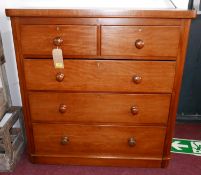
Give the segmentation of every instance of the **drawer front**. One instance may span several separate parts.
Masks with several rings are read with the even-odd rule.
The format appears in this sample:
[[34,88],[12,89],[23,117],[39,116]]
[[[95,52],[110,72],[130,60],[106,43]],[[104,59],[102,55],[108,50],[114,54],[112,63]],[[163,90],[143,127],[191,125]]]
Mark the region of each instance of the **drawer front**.
[[27,88],[31,90],[59,90],[82,91],[108,91],[131,92],[171,92],[173,84],[175,71],[175,62],[171,62],[163,61],[165,62],[143,61],[105,61],[101,60],[97,61],[93,60],[87,60],[83,61],[77,60],[64,60],[65,69],[55,69],[52,60],[43,60],[25,59],[24,64],[26,83]]
[[63,40],[60,47],[62,48],[64,56],[67,55],[96,55],[97,49],[97,27],[95,26],[90,26],[68,25],[22,25],[21,28],[21,38],[22,50],[23,54],[32,55],[52,55],[52,49],[57,47],[59,39],[58,37],[60,37],[60,41]]
[[80,125],[76,125],[46,124],[33,124],[33,129],[35,146],[35,150],[36,154],[54,154],[83,155],[110,155],[114,156],[118,155],[137,156],[147,156],[145,157],[154,156],[161,157],[162,155],[165,136],[165,128],[161,127],[135,127],[113,126]]
[[38,121],[75,122],[109,122],[132,123],[155,123],[166,124],[168,117],[170,100],[171,96],[169,95],[156,95],[122,94],[102,94],[98,93],[94,94],[86,93],[67,93],[29,92],[29,100],[31,115],[33,121]]
[[[101,47],[102,47],[101,51],[102,55],[114,55],[119,56],[117,55],[130,56],[156,56],[165,57],[175,57],[177,56],[180,34],[180,27],[176,27],[170,26],[172,27],[154,26],[102,26],[101,42],[102,41]],[[160,59],[159,57],[155,59]]]

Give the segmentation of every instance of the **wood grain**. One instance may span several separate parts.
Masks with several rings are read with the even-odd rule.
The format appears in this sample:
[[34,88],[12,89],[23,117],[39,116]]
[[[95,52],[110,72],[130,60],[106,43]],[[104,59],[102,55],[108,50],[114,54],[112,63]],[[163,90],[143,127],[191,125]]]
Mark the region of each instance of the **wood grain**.
[[[83,122],[91,123],[100,122],[105,123],[134,124],[161,124],[166,125],[169,111],[170,95],[157,95],[147,94],[142,95],[138,94],[121,94],[83,93],[69,93],[37,92],[29,92],[29,100],[31,115],[33,121],[52,122],[78,122],[76,123]],[[59,108],[61,104],[65,104],[67,107],[66,113],[60,113]],[[138,114],[134,115],[131,112],[131,107],[136,106],[139,110]]]
[[20,90],[22,101],[23,118],[25,122],[26,135],[27,143],[27,150],[29,154],[29,157],[33,152],[34,154],[34,147],[33,138],[32,125],[29,113],[29,106],[27,96],[27,92],[24,74],[24,68],[21,44],[20,43],[20,32],[19,19],[18,17],[14,17],[11,19],[11,23],[13,32],[13,38],[15,49],[16,58],[18,74],[19,80]]
[[[123,155],[131,157],[134,156],[141,156],[154,157],[161,156],[163,151],[162,149],[164,142],[165,128],[161,127],[132,127],[97,125],[81,125],[47,124],[33,124],[34,139],[36,148],[36,154],[47,154],[52,155],[56,154],[81,155],[88,155],[117,156]],[[130,137],[134,137],[136,141],[136,145],[133,147],[128,146],[128,140]],[[63,136],[67,136],[69,138],[69,142],[67,145],[63,145],[60,143]]]
[[195,18],[196,16],[196,11],[188,10],[175,10],[177,9],[169,10],[146,10],[126,9],[59,9],[10,9],[6,9],[6,15],[12,17],[12,16],[25,17],[76,17],[80,18],[85,17],[93,17],[91,18],[98,17],[112,17],[131,18],[135,18],[133,17],[140,18],[160,18],[158,19],[164,18],[173,19],[177,18],[181,19],[182,18]]
[[[150,62],[142,61],[122,61],[82,60],[64,60],[65,69],[55,69],[52,60],[42,60],[26,59],[24,61],[24,65],[27,89],[32,90],[59,90],[82,91],[96,91],[125,92],[164,92],[169,93],[172,91],[172,87],[174,79],[175,69],[175,62],[162,62],[154,61]],[[57,72],[61,72],[66,76],[62,82],[58,82],[55,80]],[[142,82],[139,84],[135,84],[133,81],[133,75],[140,75],[142,78]]]
[[95,26],[90,26],[68,25],[22,25],[21,28],[21,38],[22,50],[23,54],[42,55],[47,55],[52,56],[52,49],[57,47],[53,44],[54,37],[55,38],[60,36],[63,40],[63,44],[62,42],[61,48],[63,52],[63,55],[96,55],[97,49],[97,27]]
[[[23,25],[36,25],[34,24],[41,25],[59,25],[57,24],[64,25],[110,25],[108,26],[115,25],[121,25],[119,26],[126,25],[135,25],[140,26],[138,25],[149,26],[180,26],[181,24],[181,20],[179,19],[167,19],[141,18],[83,18],[85,17],[79,18],[75,18],[71,17],[67,18],[63,17],[58,18],[44,17],[39,17],[41,18],[35,17],[20,17],[20,24]],[[28,18],[29,20],[26,19]]]
[[177,62],[176,67],[176,72],[173,90],[171,103],[170,106],[170,110],[168,122],[168,126],[167,128],[165,144],[164,149],[164,156],[163,154],[164,159],[162,163],[162,167],[167,167],[169,162],[168,159],[170,159],[171,155],[170,151],[171,149],[172,139],[174,132],[176,118],[178,105],[179,101],[179,96],[182,82],[182,78],[185,61],[186,53],[188,42],[189,33],[191,21],[189,20],[183,20],[182,23],[181,40],[180,45]]
[[[42,10],[30,9],[9,9],[5,12],[11,17],[22,100],[30,160],[34,163],[85,165],[155,167],[167,167],[170,157],[170,150],[176,115],[186,50],[191,18],[195,18],[197,12],[182,10],[119,10],[103,9],[67,10],[46,9]],[[55,69],[53,63],[51,52],[54,47],[53,42],[54,38],[60,36],[64,41],[61,46],[64,53],[65,69]],[[134,49],[136,39],[141,39],[137,44],[140,50]],[[130,140],[130,144],[137,144],[133,147],[128,146],[128,138],[135,138]],[[69,143],[61,146],[61,138],[63,144]]]
[[152,156],[151,158],[147,157],[125,157],[127,156],[122,157],[116,156],[117,157],[105,156],[84,156],[60,155],[46,155],[36,154],[32,154],[30,159],[33,163],[52,164],[60,164],[65,165],[63,164],[72,165],[85,165],[92,166],[90,165],[99,166],[126,167],[140,167],[145,168],[143,167],[150,168],[154,168],[152,167],[159,168],[161,167],[161,158],[155,157],[153,158]]
[[[102,43],[101,48],[102,52],[101,53],[106,56],[109,55],[132,55],[137,57],[138,56],[167,56],[174,57],[176,58],[179,44],[180,34],[180,28],[171,26],[172,27],[156,26],[102,26],[102,37],[101,39]],[[144,43],[144,47],[141,49],[136,48],[135,43],[138,39],[142,40]]]

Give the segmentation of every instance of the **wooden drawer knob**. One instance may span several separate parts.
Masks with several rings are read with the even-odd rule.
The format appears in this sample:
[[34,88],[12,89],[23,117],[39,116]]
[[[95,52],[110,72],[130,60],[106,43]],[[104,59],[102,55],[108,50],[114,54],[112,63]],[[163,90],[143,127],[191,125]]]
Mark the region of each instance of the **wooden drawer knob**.
[[136,140],[132,137],[128,139],[128,144],[130,147],[134,147],[136,144]]
[[133,115],[137,115],[139,112],[139,108],[136,106],[132,106],[131,108],[131,112]]
[[60,37],[55,37],[53,41],[53,44],[56,46],[61,46],[62,42],[63,44],[63,39]]
[[135,41],[135,45],[137,49],[142,49],[144,46],[144,41],[140,39],[139,39]]
[[136,84],[140,84],[142,80],[142,77],[137,75],[133,76],[133,82]]
[[65,75],[62,73],[60,72],[56,74],[56,79],[58,82],[62,82],[64,79]]
[[59,112],[61,113],[65,113],[67,109],[67,106],[63,104],[61,104],[59,108]]
[[66,136],[65,136],[61,138],[61,144],[63,145],[67,145],[69,142],[69,138]]

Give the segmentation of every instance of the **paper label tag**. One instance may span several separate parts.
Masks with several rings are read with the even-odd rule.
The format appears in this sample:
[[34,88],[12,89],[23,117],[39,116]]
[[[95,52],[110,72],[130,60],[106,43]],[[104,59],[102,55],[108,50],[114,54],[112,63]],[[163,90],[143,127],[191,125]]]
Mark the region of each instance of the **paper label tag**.
[[53,59],[55,68],[64,68],[63,58],[62,49],[58,48],[56,48],[52,50]]

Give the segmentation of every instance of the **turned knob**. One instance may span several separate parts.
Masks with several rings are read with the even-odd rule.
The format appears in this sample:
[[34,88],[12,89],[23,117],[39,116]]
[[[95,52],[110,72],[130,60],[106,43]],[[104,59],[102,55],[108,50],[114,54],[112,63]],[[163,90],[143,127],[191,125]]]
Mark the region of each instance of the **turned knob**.
[[60,37],[55,37],[53,40],[53,44],[56,46],[61,46],[62,42],[63,44],[63,39]]
[[63,73],[60,72],[56,74],[56,79],[58,82],[62,82],[65,76]]
[[69,138],[66,136],[65,136],[61,138],[61,144],[63,145],[67,145],[69,142]]
[[142,77],[137,75],[136,75],[134,76],[133,77],[133,81],[136,85],[137,84],[141,83],[142,79]]
[[144,46],[144,41],[140,39],[139,39],[135,41],[135,45],[137,49],[142,49]]
[[132,106],[131,108],[131,112],[133,115],[137,115],[139,112],[139,108],[136,106]]
[[67,109],[67,106],[63,104],[61,104],[59,108],[59,112],[61,113],[65,113]]
[[128,144],[130,147],[134,147],[136,144],[136,140],[132,137],[128,139]]

